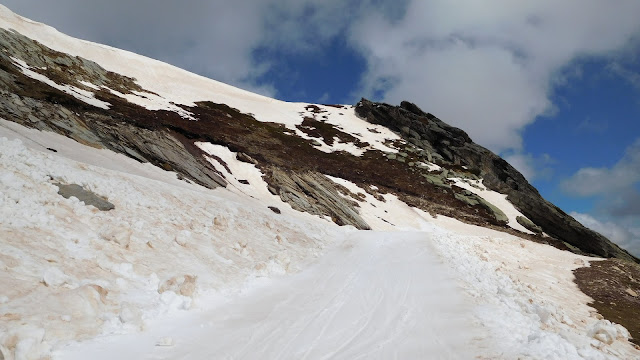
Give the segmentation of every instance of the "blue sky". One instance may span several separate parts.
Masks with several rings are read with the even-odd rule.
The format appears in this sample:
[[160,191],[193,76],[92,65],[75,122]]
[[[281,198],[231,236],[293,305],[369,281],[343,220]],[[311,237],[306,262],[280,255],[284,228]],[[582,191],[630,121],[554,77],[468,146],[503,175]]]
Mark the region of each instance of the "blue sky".
[[2,3],[21,15],[47,23],[72,36],[103,43],[150,56],[227,83],[289,101],[332,103],[355,103],[361,96],[392,103],[410,100],[449,123],[467,131],[475,141],[500,154],[526,175],[545,197],[586,224],[640,256],[640,19],[640,3],[636,0],[579,0],[520,2],[505,0],[400,0],[198,0],[175,2],[165,0],[111,1],[86,0],[79,7],[76,0],[6,0]]

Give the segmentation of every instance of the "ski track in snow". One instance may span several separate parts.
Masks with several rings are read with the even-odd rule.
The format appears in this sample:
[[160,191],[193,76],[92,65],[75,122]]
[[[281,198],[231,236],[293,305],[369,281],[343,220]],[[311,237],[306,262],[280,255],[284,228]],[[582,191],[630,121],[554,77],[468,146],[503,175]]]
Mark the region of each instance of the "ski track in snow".
[[[121,359],[401,359],[427,358],[435,354],[442,359],[471,358],[481,352],[472,339],[480,333],[474,323],[471,309],[437,257],[426,233],[389,233],[361,232],[352,234],[317,263],[297,275],[272,280],[270,284],[253,290],[236,299],[206,311],[196,311],[192,314],[154,324],[150,332],[100,338],[85,344],[73,345],[60,351],[58,359],[110,359],[115,351]],[[156,346],[160,339],[172,338],[173,346]]]

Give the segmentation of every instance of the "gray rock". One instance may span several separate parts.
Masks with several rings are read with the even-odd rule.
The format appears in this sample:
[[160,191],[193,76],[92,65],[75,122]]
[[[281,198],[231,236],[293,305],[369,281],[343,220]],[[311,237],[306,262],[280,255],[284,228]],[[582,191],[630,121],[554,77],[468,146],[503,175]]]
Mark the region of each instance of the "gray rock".
[[477,196],[477,198],[481,206],[482,206],[489,210],[493,215],[497,221],[505,224],[508,223],[509,219],[508,218],[500,209],[484,199],[483,197]]
[[274,189],[283,201],[288,203],[296,210],[310,213],[314,215],[325,216],[331,217],[333,221],[339,225],[351,225],[362,230],[369,230],[370,226],[362,219],[356,209],[357,205],[354,201],[344,198],[338,191],[338,185],[333,182],[323,175],[315,172],[310,172],[298,173],[290,171],[285,171],[278,168],[269,169],[270,184]]
[[422,175],[427,181],[429,183],[440,187],[451,188],[451,187],[440,175],[432,174],[422,174]]
[[471,206],[479,205],[480,203],[476,198],[466,195],[458,193],[455,193],[455,198]]
[[258,164],[258,161],[257,161],[248,155],[244,153],[240,152],[239,151],[236,155],[236,159],[240,161],[256,165]]
[[115,206],[107,200],[77,184],[64,184],[54,183],[59,189],[58,194],[66,198],[75,197],[86,205],[89,206],[93,206],[102,211],[107,211],[115,209]]
[[537,234],[539,234],[543,232],[542,228],[541,228],[535,224],[525,217],[521,216],[516,216],[516,221],[521,225],[527,229]]

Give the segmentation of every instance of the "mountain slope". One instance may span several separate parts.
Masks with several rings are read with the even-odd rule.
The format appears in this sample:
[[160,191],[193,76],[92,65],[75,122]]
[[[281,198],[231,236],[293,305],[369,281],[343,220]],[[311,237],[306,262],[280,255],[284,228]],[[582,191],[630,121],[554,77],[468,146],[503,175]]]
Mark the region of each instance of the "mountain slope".
[[[210,301],[211,293],[237,291],[247,279],[304,270],[325,247],[340,246],[354,229],[390,230],[401,239],[405,230],[421,231],[420,241],[429,241],[462,286],[487,339],[509,338],[486,352],[490,355],[543,357],[545,345],[559,358],[605,358],[635,354],[622,327],[597,319],[586,298],[572,282],[572,271],[585,265],[589,258],[521,240],[525,239],[578,253],[637,260],[542,199],[523,177],[503,160],[471,141],[464,131],[449,126],[409,102],[397,107],[362,100],[357,106],[286,103],[243,91],[134,54],[68,37],[44,25],[21,18],[0,5],[0,118],[2,207],[3,287],[10,290],[1,300],[0,352],[8,357],[25,358],[63,347],[68,341],[92,338],[103,332],[136,331],[158,315]],[[83,198],[107,201],[115,208],[107,212],[62,196],[62,186],[80,187]],[[67,314],[67,301],[83,311]],[[304,299],[303,293],[293,293],[291,300]],[[5,140],[1,137],[21,139],[24,144]],[[447,268],[434,267],[437,276]],[[633,315],[617,321],[635,321]],[[377,238],[376,232],[361,238]],[[411,325],[407,320],[398,329]]]
[[[336,223],[353,225],[361,229],[371,228],[357,214],[357,203],[342,200],[323,174],[346,179],[369,189],[376,187],[376,193],[394,193],[410,204],[432,213],[449,215],[475,224],[503,226],[509,223],[492,205],[452,184],[450,178],[481,179],[488,188],[506,195],[519,211],[546,233],[587,253],[608,257],[634,258],[600,235],[587,229],[556,207],[545,201],[520,173],[494,154],[472,142],[464,132],[449,126],[411,104],[395,107],[363,101],[355,108],[282,103],[188,75],[194,81],[190,101],[184,101],[188,93],[176,88],[168,95],[156,93],[158,86],[147,88],[139,84],[150,84],[152,75],[135,73],[130,66],[123,66],[121,75],[107,70],[96,63],[56,51],[12,31],[2,30],[0,36],[5,50],[0,59],[1,77],[5,99],[0,116],[27,126],[58,132],[87,144],[105,148],[172,170],[197,183],[211,188],[227,185],[219,167],[226,165],[203,151],[199,143],[223,145],[233,151],[248,155],[264,173],[271,190],[298,210],[331,217]],[[165,69],[156,83],[170,83],[177,69]],[[109,50],[88,44],[86,53],[95,55]],[[367,126],[357,116],[384,127]],[[432,170],[428,164],[437,164],[444,171]],[[65,41],[55,41],[55,45],[65,48]],[[42,114],[46,121],[32,121]],[[244,113],[228,105],[238,105]],[[511,227],[523,230],[512,221]]]

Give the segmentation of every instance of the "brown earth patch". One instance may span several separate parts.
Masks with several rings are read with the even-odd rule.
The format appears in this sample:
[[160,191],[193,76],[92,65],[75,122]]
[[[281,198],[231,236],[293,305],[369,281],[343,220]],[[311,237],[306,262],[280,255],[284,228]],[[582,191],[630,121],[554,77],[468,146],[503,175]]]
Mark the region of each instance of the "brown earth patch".
[[627,261],[616,259],[608,259],[603,261],[592,261],[589,267],[584,267],[574,270],[575,281],[582,292],[594,299],[590,306],[594,307],[603,317],[611,321],[622,325],[628,329],[632,337],[631,341],[640,346],[640,295],[640,265]]

